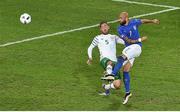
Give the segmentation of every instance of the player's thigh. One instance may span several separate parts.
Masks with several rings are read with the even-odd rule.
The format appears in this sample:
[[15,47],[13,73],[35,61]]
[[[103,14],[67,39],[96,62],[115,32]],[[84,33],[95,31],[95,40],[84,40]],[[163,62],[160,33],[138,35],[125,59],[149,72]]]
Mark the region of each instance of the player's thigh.
[[121,84],[121,80],[119,78],[118,80],[114,80],[113,83],[115,88],[118,89],[120,88]]
[[142,52],[141,47],[137,44],[133,44],[125,48],[122,52],[122,54],[126,56],[129,60],[133,58],[135,58],[139,56],[140,56],[141,52]]

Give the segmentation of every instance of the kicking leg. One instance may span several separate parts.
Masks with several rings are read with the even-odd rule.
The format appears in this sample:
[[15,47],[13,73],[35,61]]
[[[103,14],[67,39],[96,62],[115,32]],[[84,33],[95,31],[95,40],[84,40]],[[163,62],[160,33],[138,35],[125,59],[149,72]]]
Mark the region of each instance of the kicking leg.
[[124,61],[128,58],[124,55],[121,56],[120,57],[119,55],[118,60],[116,64],[114,67],[112,74],[116,76],[119,71],[123,65]]

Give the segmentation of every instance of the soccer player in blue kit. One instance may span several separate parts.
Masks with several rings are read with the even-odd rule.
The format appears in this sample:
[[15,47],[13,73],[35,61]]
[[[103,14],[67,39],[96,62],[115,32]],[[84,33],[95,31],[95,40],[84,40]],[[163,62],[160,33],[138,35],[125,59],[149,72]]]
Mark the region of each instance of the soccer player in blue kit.
[[[118,57],[118,61],[115,66],[113,70],[112,74],[105,75],[108,80],[111,79],[113,80],[114,78],[114,76],[116,76],[118,72],[122,67],[124,62],[134,58],[139,57],[142,51],[141,46],[142,48],[142,43],[140,43],[148,38],[145,36],[141,38],[140,37],[139,30],[138,32],[138,27],[142,24],[150,23],[159,24],[159,20],[155,19],[151,20],[147,19],[133,19],[129,20],[128,13],[126,12],[122,12],[119,17],[120,26],[118,28],[118,32],[120,36],[125,42],[125,46],[126,46],[122,52],[122,55]],[[126,94],[125,95],[124,99],[123,104],[126,104],[127,103],[129,99],[132,95],[130,91],[130,77],[129,72],[132,65],[130,64],[132,63],[127,63],[126,69],[123,72],[123,79],[125,87]]]

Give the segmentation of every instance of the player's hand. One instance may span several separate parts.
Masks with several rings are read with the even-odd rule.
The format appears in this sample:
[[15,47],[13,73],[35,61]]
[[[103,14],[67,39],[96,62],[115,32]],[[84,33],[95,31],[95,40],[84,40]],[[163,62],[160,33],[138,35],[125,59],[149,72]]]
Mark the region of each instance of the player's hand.
[[88,59],[87,62],[88,65],[91,65],[92,63],[92,59]]
[[156,24],[160,24],[160,21],[157,19],[153,19],[153,23]]
[[141,36],[141,40],[142,42],[146,40],[147,40],[147,36],[143,36],[142,38]]

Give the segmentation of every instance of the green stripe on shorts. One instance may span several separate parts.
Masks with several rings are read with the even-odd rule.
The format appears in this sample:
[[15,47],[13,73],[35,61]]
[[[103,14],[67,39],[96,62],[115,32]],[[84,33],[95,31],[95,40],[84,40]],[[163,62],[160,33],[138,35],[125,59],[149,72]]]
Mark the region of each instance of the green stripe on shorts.
[[[101,67],[102,66],[105,71],[107,66],[108,61],[111,61],[111,60],[105,57],[106,58],[103,58],[100,62]],[[115,76],[115,80],[121,79],[120,73],[119,71],[117,76]],[[112,61],[114,65],[117,63],[113,61]]]

